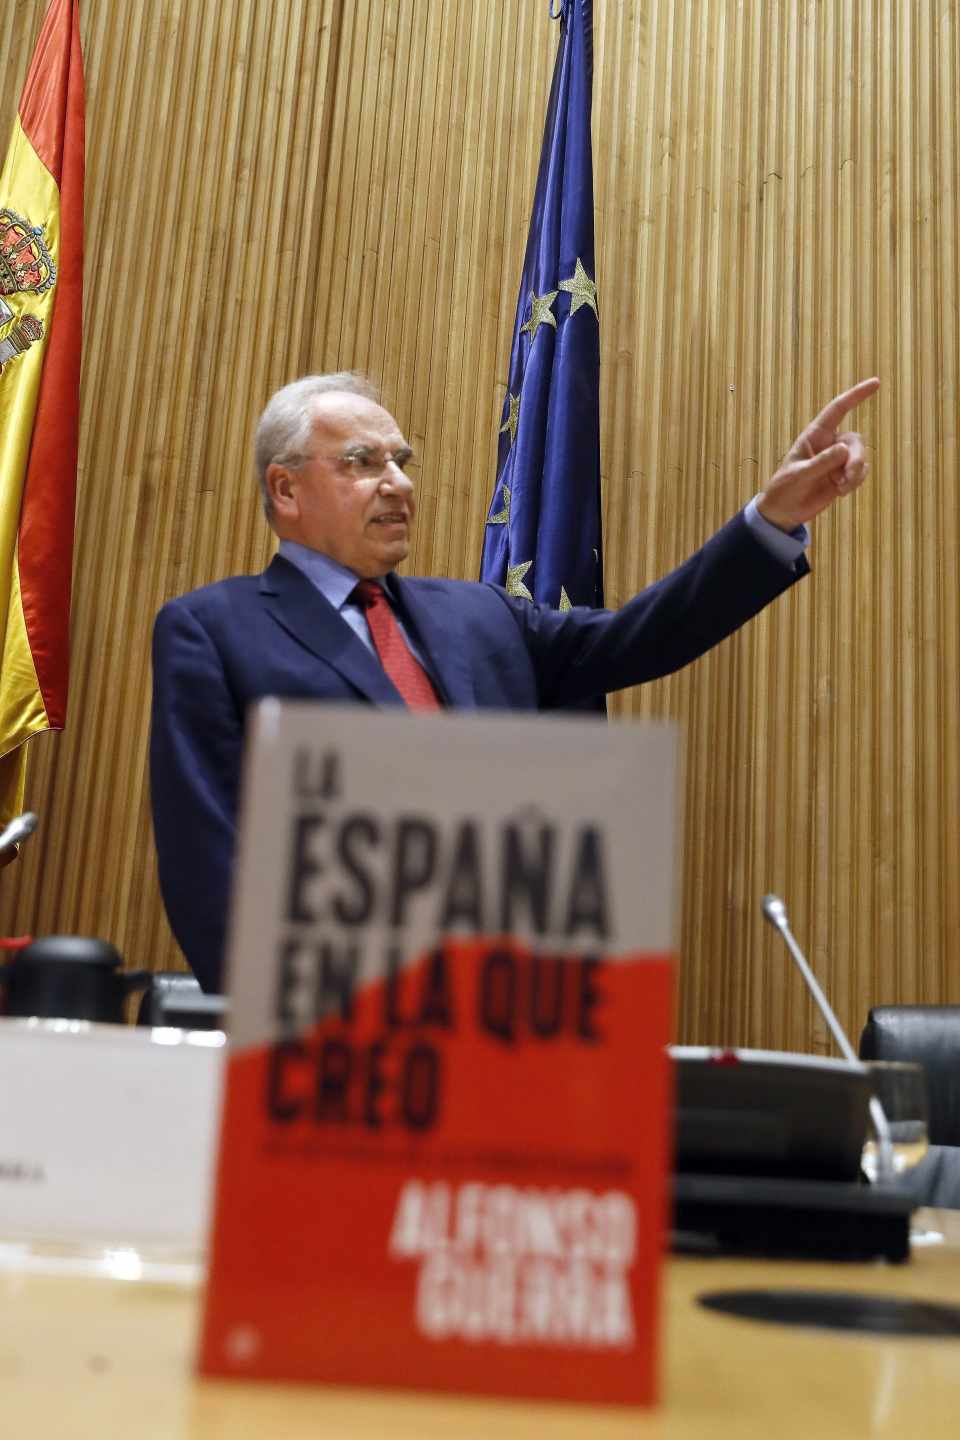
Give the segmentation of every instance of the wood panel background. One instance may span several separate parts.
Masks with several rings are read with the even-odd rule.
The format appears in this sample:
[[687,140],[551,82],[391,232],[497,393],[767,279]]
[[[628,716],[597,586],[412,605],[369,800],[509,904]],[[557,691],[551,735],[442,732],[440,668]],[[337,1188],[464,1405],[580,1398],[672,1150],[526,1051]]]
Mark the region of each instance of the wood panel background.
[[[954,0],[624,0],[597,4],[594,128],[602,357],[606,587],[613,605],[681,559],[754,492],[804,421],[839,387],[878,372],[885,388],[858,416],[874,460],[869,488],[816,524],[812,578],[692,670],[617,701],[616,716],[674,715],[686,730],[684,893],[678,1032],[687,1039],[826,1049],[826,1038],[758,907],[771,888],[786,896],[796,929],[850,1028],[878,1001],[959,1001],[957,836],[960,801],[957,424],[958,336],[957,213],[960,17]],[[131,964],[170,967],[176,956],[156,891],[146,772],[151,617],[166,597],[227,573],[259,568],[271,553],[249,462],[251,424],[271,390],[299,372],[348,366],[370,371],[416,447],[421,511],[410,570],[475,576],[506,374],[509,336],[557,32],[545,0],[450,4],[442,0],[83,1],[88,100],[87,298],[69,730],[33,741],[29,799],[42,824],[17,865],[0,876],[0,931],[97,933],[115,941]],[[46,0],[7,0],[0,13],[0,134],[6,134]]]

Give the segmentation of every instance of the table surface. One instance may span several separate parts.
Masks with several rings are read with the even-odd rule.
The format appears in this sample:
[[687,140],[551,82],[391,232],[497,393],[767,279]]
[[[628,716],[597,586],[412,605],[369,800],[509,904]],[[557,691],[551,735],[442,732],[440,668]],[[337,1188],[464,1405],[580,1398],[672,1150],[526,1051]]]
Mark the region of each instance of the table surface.
[[779,1287],[852,1291],[960,1304],[960,1212],[919,1211],[913,1228],[929,1232],[907,1265],[837,1265],[713,1259],[672,1258],[666,1272],[663,1401],[655,1411],[441,1398],[407,1394],[201,1381],[192,1377],[192,1352],[199,1311],[198,1287],[37,1273],[28,1268],[0,1271],[0,1392],[5,1433],[72,1440],[127,1436],[142,1440],[352,1439],[456,1437],[505,1440],[633,1437],[672,1440],[732,1440],[894,1436],[935,1440],[960,1433],[960,1340],[875,1338],[762,1324],[711,1313],[697,1303],[698,1294],[720,1288]]

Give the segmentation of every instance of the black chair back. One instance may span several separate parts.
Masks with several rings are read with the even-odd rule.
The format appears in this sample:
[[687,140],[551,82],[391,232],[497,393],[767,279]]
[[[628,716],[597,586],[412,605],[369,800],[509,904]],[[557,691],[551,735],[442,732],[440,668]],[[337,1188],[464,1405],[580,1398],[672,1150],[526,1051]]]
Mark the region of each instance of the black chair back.
[[865,1060],[908,1061],[922,1064],[926,1072],[929,1110],[929,1138],[932,1145],[960,1146],[960,1006],[895,1005],[874,1007],[870,1012],[860,1040],[860,1057]]

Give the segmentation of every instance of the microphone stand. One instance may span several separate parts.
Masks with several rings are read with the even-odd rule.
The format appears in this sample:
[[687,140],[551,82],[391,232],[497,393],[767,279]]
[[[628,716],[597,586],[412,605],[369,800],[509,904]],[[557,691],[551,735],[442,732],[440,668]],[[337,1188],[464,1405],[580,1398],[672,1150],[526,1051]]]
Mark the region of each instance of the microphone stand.
[[[763,898],[762,908],[765,919],[781,934],[804,981],[826,1022],[844,1058],[851,1064],[860,1067],[861,1063],[789,928],[785,903],[777,895],[769,894]],[[869,1104],[870,1117],[877,1137],[877,1180],[882,1183],[895,1179],[892,1143],[888,1119],[878,1098],[872,1094]]]
[[0,852],[12,846],[21,844],[36,828],[38,821],[36,814],[28,811],[10,821],[0,834]]

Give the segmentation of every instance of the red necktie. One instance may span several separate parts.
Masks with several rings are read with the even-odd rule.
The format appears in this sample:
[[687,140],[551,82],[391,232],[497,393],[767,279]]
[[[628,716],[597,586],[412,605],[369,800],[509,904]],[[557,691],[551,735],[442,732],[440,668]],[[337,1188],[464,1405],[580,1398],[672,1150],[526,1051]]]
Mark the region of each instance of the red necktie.
[[409,708],[419,710],[438,710],[441,706],[436,690],[429,676],[412,652],[401,630],[383,587],[376,581],[367,579],[359,581],[350,597],[363,609],[376,650],[384,669]]

